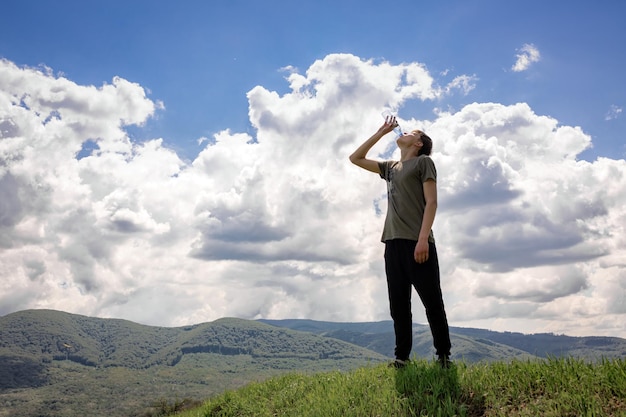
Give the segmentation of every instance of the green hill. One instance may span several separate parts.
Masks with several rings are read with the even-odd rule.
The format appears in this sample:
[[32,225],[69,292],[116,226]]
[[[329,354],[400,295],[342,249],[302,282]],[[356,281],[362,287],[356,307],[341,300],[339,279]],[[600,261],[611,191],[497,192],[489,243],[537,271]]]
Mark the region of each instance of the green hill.
[[143,369],[156,365],[176,365],[185,354],[200,353],[214,353],[222,355],[248,355],[254,358],[273,358],[307,360],[331,359],[336,360],[383,360],[382,356],[339,340],[267,325],[259,322],[233,318],[224,318],[212,322],[176,328],[156,327],[137,324],[126,320],[93,318],[50,310],[29,310],[0,317],[0,355],[38,357],[44,362],[67,360],[88,366],[103,367],[119,366],[135,369]]
[[458,363],[449,369],[442,369],[432,361],[419,360],[400,370],[381,365],[361,368],[345,373],[336,372],[307,375],[292,373],[260,383],[254,383],[235,391],[230,391],[210,399],[202,406],[177,415],[181,417],[303,417],[420,416],[501,416],[506,417],[525,416],[530,417],[543,416],[626,416],[626,362],[618,359],[592,364],[582,360],[561,358],[557,359],[470,364]]
[[187,398],[202,399],[225,390],[294,370],[313,372],[354,369],[369,363],[379,363],[386,360],[385,356],[343,341],[246,320],[226,318],[212,322],[176,328],[146,326],[123,320],[94,318],[48,310],[29,310],[0,317],[0,415],[21,416],[97,416],[128,415],[131,411],[144,409],[160,399]]

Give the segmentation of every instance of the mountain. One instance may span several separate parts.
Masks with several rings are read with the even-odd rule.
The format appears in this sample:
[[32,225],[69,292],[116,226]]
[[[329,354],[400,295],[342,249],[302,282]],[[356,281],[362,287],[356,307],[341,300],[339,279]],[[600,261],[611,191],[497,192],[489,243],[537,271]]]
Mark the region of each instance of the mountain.
[[10,416],[92,416],[129,415],[132,411],[145,409],[162,398],[187,398],[200,399],[258,380],[289,371],[312,372],[353,369],[369,364],[388,360],[383,355],[340,340],[236,318],[224,318],[212,322],[174,328],[146,326],[124,320],[95,318],[49,310],[28,310],[0,317],[0,417],[6,409]]
[[31,310],[0,317],[0,352],[5,356],[39,357],[44,362],[68,360],[87,366],[102,367],[118,366],[136,369],[146,368],[156,365],[176,365],[185,354],[206,352],[227,355],[249,355],[254,358],[291,358],[305,360],[334,359],[382,359],[381,356],[331,338],[322,338],[310,333],[302,333],[243,319],[225,318],[212,322],[176,328],[146,326],[124,320],[92,318],[50,310]]
[[[602,358],[626,358],[626,339],[614,337],[576,337],[546,333],[534,334],[525,334],[513,332],[500,332],[471,328],[451,327],[450,332],[454,357],[469,362],[532,358],[565,357],[569,356],[589,360],[598,360]],[[338,339],[361,346],[387,356],[392,356],[394,343],[393,324],[391,320],[386,321],[362,323],[345,323],[329,322],[300,319],[289,319],[285,320],[258,320],[264,323],[280,327],[309,332],[323,336]],[[419,357],[429,357],[434,355],[429,327],[421,324],[414,324],[414,335],[413,354]]]
[[[307,331],[322,336],[345,341],[374,351],[389,357],[393,357],[394,347],[394,336],[393,325],[391,321],[387,321],[364,323],[341,323],[306,320],[291,320],[258,320],[264,323],[280,327],[284,327],[300,331]],[[467,362],[489,361],[533,358],[535,356],[515,347],[495,342],[482,338],[476,338],[451,333],[451,340],[453,344],[453,354],[455,358],[462,359]],[[432,337],[428,326],[414,324],[414,335],[412,355],[422,358],[432,358],[435,354],[432,342]]]

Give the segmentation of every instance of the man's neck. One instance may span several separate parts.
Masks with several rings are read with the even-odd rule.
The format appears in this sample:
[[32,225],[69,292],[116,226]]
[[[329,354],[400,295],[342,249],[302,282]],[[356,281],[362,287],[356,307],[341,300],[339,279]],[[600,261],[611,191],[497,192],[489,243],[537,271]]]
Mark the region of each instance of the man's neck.
[[414,158],[418,156],[415,152],[408,150],[401,150],[401,155],[400,162],[403,162],[410,159]]

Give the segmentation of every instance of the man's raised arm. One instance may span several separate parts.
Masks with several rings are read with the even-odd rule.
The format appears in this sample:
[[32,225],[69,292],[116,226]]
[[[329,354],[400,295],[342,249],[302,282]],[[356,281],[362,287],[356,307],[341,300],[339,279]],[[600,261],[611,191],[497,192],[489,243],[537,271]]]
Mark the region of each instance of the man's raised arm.
[[391,116],[385,119],[385,123],[379,128],[377,132],[368,139],[351,154],[349,158],[352,163],[362,168],[375,173],[380,173],[378,162],[366,158],[368,152],[384,135],[392,131],[397,124],[395,117]]

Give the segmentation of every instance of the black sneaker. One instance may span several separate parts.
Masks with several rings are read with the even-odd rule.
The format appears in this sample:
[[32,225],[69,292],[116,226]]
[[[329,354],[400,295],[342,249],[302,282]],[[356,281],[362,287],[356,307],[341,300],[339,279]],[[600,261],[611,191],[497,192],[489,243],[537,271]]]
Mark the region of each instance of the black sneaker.
[[440,355],[437,360],[437,361],[441,368],[446,369],[450,368],[450,367],[452,364],[451,360],[450,360],[448,355]]
[[404,368],[409,364],[409,360],[408,359],[406,360],[396,359],[390,363],[389,364],[388,366],[391,367],[398,369],[400,369]]

